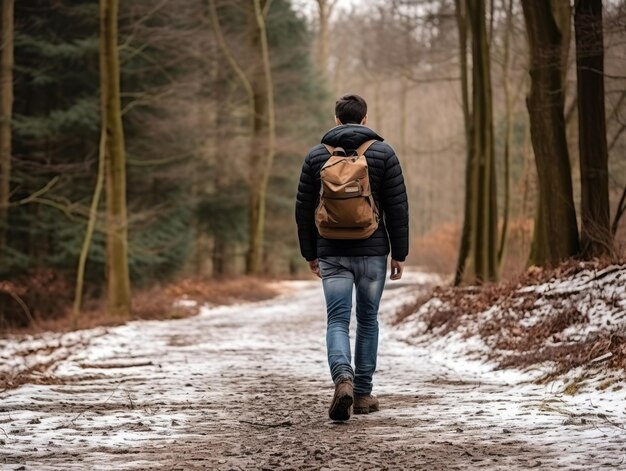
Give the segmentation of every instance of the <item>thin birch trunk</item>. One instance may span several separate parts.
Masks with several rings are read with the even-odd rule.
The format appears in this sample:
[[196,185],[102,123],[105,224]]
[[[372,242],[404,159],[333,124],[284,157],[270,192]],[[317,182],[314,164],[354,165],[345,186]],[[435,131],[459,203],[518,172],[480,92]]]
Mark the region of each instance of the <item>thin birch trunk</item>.
[[[85,235],[81,249],[78,265],[72,314],[72,323],[74,328],[78,328],[78,322],[82,305],[82,301],[85,269],[89,251],[97,219],[98,207],[103,187],[105,172],[106,142],[106,127],[102,124],[101,131],[98,159],[98,166],[96,183],[90,207],[89,216]],[[106,87],[102,86],[101,91],[101,122],[106,123],[105,91]],[[103,55],[101,54],[101,60],[100,64],[103,65]]]

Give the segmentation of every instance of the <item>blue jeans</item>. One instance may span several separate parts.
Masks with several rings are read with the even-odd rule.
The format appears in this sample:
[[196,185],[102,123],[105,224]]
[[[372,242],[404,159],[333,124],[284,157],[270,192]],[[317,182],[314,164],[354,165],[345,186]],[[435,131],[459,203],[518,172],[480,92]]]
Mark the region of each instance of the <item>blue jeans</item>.
[[[328,361],[333,381],[337,383],[342,376],[353,379],[355,394],[370,394],[372,390],[372,378],[377,364],[378,337],[379,329],[377,315],[386,277],[387,257],[387,256],[324,257],[319,259],[319,263],[327,309],[327,345]],[[349,332],[351,316],[353,287],[356,287],[356,314],[357,324],[355,346],[355,369],[352,368]]]

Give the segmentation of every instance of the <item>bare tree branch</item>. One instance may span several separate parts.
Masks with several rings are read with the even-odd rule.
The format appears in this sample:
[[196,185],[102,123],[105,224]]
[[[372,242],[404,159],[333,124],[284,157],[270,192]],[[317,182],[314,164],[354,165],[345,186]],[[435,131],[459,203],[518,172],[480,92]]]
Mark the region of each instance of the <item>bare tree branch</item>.
[[248,97],[251,114],[253,117],[254,101],[254,93],[251,83],[246,74],[235,58],[225,39],[220,25],[216,7],[215,0],[208,0],[209,12],[211,23],[217,40],[219,45],[220,49],[243,87]]
[[623,215],[626,211],[626,187],[624,187],[616,212],[612,225],[612,233],[614,237],[616,235],[620,220]]
[[4,207],[14,207],[23,205],[31,203],[39,200],[39,197],[43,195],[52,189],[60,179],[60,176],[56,176],[45,185],[45,186],[23,199],[16,201],[7,203],[9,204]]

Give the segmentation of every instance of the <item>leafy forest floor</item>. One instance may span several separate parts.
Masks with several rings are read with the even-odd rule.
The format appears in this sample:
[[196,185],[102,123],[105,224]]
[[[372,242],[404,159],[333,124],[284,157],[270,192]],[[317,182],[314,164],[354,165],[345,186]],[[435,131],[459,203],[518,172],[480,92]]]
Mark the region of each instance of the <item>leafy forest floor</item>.
[[[129,320],[113,317],[106,312],[105,300],[100,296],[93,296],[85,302],[80,316],[75,323],[71,313],[74,288],[63,275],[50,269],[31,273],[15,281],[0,281],[0,304],[2,308],[0,319],[0,337],[3,332],[15,334],[35,334],[48,331],[63,332],[74,330],[123,324]],[[268,281],[253,277],[240,277],[217,279],[186,278],[164,286],[156,285],[150,288],[138,289],[133,293],[132,304],[132,320],[153,320],[176,319],[197,315],[202,307],[225,305],[247,301],[259,301],[269,299],[277,295],[278,291]]]
[[264,301],[202,308],[200,315],[176,320],[131,322],[122,326],[34,336],[13,336],[0,341],[0,373],[7,378],[22,374],[22,382],[0,393],[0,464],[7,469],[281,469],[304,470],[463,469],[623,469],[626,464],[626,384],[624,364],[624,318],[626,311],[626,265],[572,266],[553,273],[533,272],[520,284],[495,285],[482,290],[434,288],[438,278],[410,271],[401,282],[389,282],[382,301],[379,363],[374,387],[381,400],[381,411],[342,423],[328,421],[327,408],[332,392],[325,359],[325,309],[319,280],[275,282],[277,297]]
[[568,391],[576,390],[589,380],[595,384],[600,380],[602,389],[621,389],[626,378],[626,263],[613,264],[606,262],[569,262],[554,270],[531,269],[519,279],[480,288],[474,287],[463,288],[439,287],[403,307],[398,311],[395,323],[403,325],[411,342],[438,342],[446,346],[460,347],[464,356],[490,360],[500,368],[515,368],[530,372],[542,372],[536,381],[547,382],[553,379],[567,377],[571,379]]

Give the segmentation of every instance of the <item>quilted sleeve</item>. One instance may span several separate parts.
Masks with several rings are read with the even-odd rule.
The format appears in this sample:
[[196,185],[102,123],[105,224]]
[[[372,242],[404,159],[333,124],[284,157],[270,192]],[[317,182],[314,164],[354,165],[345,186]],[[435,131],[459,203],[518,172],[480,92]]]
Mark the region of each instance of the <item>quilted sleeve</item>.
[[314,219],[315,207],[317,200],[316,181],[314,172],[309,163],[309,158],[306,158],[303,164],[298,187],[295,210],[295,214],[300,250],[303,257],[308,261],[313,260],[317,258],[317,230]]
[[395,152],[391,151],[391,156],[386,160],[384,173],[381,186],[381,201],[385,218],[385,222],[389,236],[392,258],[398,261],[404,261],[408,255],[409,245],[409,215],[407,194],[402,171],[399,160]]

